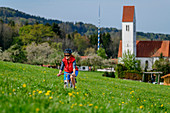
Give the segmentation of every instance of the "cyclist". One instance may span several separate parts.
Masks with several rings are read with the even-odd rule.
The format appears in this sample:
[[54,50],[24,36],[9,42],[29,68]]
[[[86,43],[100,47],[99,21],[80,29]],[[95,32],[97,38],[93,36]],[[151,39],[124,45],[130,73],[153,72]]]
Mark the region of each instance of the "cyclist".
[[71,80],[70,87],[73,85],[73,88],[75,88],[75,77],[77,76],[78,72],[78,70],[76,73],[76,62],[75,58],[72,54],[72,50],[68,48],[68,50],[67,48],[64,52],[64,58],[62,60],[61,66],[59,72],[60,73],[56,76],[60,76],[61,75],[63,70],[64,70],[64,88],[67,87],[68,87],[69,80],[70,82]]

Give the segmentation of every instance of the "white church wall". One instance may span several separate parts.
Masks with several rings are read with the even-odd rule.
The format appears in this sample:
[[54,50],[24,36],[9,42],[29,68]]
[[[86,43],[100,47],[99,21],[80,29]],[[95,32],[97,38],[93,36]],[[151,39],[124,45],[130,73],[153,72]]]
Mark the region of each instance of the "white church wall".
[[140,65],[142,69],[143,70],[144,70],[146,65],[146,60],[148,63],[148,70],[152,70],[152,66],[153,64],[154,58],[144,57],[138,57],[135,59],[140,60],[141,65],[140,63]]
[[[128,50],[132,52],[130,53],[134,53],[136,56],[136,48],[135,50],[136,46],[136,37],[133,35],[135,34],[134,31],[135,31],[134,27],[134,23],[132,22],[122,22],[122,53],[126,52]],[[128,28],[127,30],[127,26],[129,26]]]

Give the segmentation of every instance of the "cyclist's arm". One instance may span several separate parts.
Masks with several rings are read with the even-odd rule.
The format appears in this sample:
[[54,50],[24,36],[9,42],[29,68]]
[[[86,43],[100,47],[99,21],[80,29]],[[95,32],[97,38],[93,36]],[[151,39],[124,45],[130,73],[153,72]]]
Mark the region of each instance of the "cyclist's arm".
[[59,74],[61,74],[64,68],[64,66],[65,66],[63,61],[62,60],[61,66],[59,72]]
[[73,64],[73,73],[75,76],[76,66],[76,61],[74,61]]

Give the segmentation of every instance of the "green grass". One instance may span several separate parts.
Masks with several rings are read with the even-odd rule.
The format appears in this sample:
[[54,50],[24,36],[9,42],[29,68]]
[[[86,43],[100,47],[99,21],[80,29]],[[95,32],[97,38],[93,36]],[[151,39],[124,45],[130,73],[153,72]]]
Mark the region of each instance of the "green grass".
[[63,113],[72,112],[109,112],[116,112],[114,113],[122,112],[126,112],[130,113],[133,112],[154,113],[152,112],[163,113],[170,111],[170,86],[156,85],[133,81],[102,77],[102,73],[96,72],[79,72],[77,79],[78,81],[76,90],[70,88],[66,89],[63,88],[63,76],[57,77],[58,70],[35,66],[22,64],[13,63],[5,62],[0,61],[0,113],[10,112],[14,113],[23,112],[44,112],[48,113],[53,112],[65,112]]

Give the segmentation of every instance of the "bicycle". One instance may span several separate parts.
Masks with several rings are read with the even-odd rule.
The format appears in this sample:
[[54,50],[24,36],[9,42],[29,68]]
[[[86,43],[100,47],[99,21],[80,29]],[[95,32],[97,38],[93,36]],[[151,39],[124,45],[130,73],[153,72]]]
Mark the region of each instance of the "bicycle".
[[[70,80],[68,80],[68,75],[71,75],[73,73],[63,73],[61,74],[56,75],[59,77],[60,75],[64,75],[65,74],[66,76],[66,80],[64,82],[64,88],[68,87],[69,82],[70,84],[70,88],[74,87],[73,86],[72,81]],[[75,81],[76,83],[76,78]],[[75,75],[75,77],[76,77],[76,76]]]

